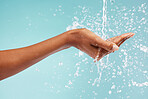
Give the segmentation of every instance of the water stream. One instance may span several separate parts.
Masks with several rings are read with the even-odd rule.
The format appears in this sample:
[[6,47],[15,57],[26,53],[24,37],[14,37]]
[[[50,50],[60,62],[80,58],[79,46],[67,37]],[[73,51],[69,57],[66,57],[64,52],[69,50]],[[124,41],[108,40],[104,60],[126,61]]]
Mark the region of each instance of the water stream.
[[106,30],[107,16],[107,0],[103,0],[103,6],[102,10],[103,8],[102,14],[103,12],[102,21],[102,31],[101,29],[102,33],[102,38],[105,39],[106,39]]
[[[103,6],[102,10],[103,8],[102,13],[102,28],[101,33],[102,31],[102,37],[104,40],[107,39],[106,31],[107,17],[107,0],[103,0]],[[97,58],[98,59],[100,55],[99,55],[101,51],[101,48],[98,48],[98,53],[95,59],[94,58],[94,62],[96,62],[95,65],[96,65],[98,69],[97,68],[98,72],[98,77],[95,79],[93,85],[92,83],[93,87],[97,81],[98,84],[96,85],[99,86],[99,82],[100,84],[102,74],[103,68],[100,69],[99,65],[100,66],[99,62],[97,62]],[[103,63],[103,59],[101,59],[100,62]],[[106,59],[108,60],[109,55],[108,57],[107,55]]]
[[[113,54],[108,55],[103,58],[97,62],[93,66],[89,60],[89,59],[83,52],[79,51],[80,52],[74,55],[78,57],[80,61],[81,59],[83,60],[76,63],[76,69],[75,78],[79,77],[80,75],[89,70],[88,68],[90,68],[90,73],[89,72],[90,77],[88,77],[88,84],[90,84],[93,88],[96,87],[100,88],[104,87],[109,84],[110,88],[109,90],[108,88],[108,94],[111,95],[116,93],[119,98],[125,98],[125,99],[129,98],[134,91],[135,90],[140,90],[136,92],[138,92],[142,95],[144,92],[145,88],[147,88],[148,84],[147,80],[148,76],[147,77],[148,72],[146,68],[146,59],[148,55],[148,50],[147,43],[146,39],[144,35],[148,32],[148,28],[146,27],[147,23],[147,18],[146,20],[147,15],[146,10],[146,3],[144,3],[138,6],[134,6],[128,9],[125,5],[121,6],[113,5],[115,6],[109,6],[109,8],[107,12],[107,0],[103,0],[103,9],[102,9],[97,13],[95,15],[91,15],[91,11],[87,8],[82,6],[77,7],[81,9],[82,9],[82,13],[78,13],[74,16],[72,25],[67,26],[67,30],[69,30],[79,28],[86,28],[92,31],[104,39],[106,39],[110,36],[111,37],[123,34],[123,33],[132,32],[137,34],[134,37],[130,39],[121,46],[119,51],[118,51]],[[99,90],[99,89],[95,92],[93,93],[97,94],[106,88]],[[120,97],[119,93],[122,93],[126,96]],[[129,92],[125,94],[125,90],[129,90]],[[111,0],[111,4],[112,4],[116,1]],[[83,61],[86,56],[88,60]],[[99,57],[99,53],[98,55],[95,60]],[[98,49],[98,54],[100,50],[101,49]],[[88,67],[87,69],[86,64]],[[109,1],[108,4],[109,5]]]

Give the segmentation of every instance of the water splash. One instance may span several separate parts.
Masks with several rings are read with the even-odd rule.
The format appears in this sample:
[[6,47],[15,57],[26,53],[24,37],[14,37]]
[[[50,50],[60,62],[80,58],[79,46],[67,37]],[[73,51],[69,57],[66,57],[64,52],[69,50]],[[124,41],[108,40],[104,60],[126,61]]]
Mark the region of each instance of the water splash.
[[[104,37],[115,36],[128,32],[133,32],[137,34],[130,40],[127,41],[131,43],[125,43],[120,49],[115,56],[109,55],[106,57],[102,59],[94,65],[90,64],[90,74],[95,74],[93,76],[88,77],[88,84],[89,84],[94,87],[101,87],[111,83],[110,88],[108,91],[109,96],[110,95],[114,93],[118,94],[123,93],[125,89],[129,89],[129,93],[124,93],[126,94],[124,98],[128,98],[130,97],[130,93],[132,93],[134,87],[138,87],[140,89],[138,89],[142,94],[142,90],[147,87],[148,72],[146,67],[147,65],[145,61],[146,61],[147,55],[147,39],[145,38],[145,34],[139,34],[142,33],[148,33],[147,22],[147,18],[146,20],[147,14],[145,10],[146,10],[146,4],[144,3],[139,6],[135,7],[135,6],[128,8],[124,6],[115,6],[108,10],[108,15],[106,19],[107,22],[102,22],[103,20],[102,21],[101,11],[100,11],[94,15],[89,14],[91,13],[91,12],[89,8],[79,6],[80,9],[82,9],[82,14],[78,13],[74,16],[72,24],[67,27],[67,31],[68,30],[79,28],[86,28],[92,31],[97,34],[97,35],[102,36],[103,23],[108,23],[104,25],[104,35]],[[89,64],[88,60],[84,61],[81,61],[81,64],[77,65],[76,66],[76,73],[82,74],[81,69],[83,69],[87,67],[83,67],[83,62],[85,66],[85,62],[86,63]],[[77,55],[80,61],[87,57],[85,53],[79,52]],[[81,77],[79,76],[73,75],[76,77]],[[138,16],[139,13],[142,16]],[[113,58],[108,58],[111,56]],[[93,77],[95,75],[94,79]],[[124,97],[119,97],[122,98]]]
[[105,39],[106,39],[106,35],[107,37],[106,33],[106,29],[107,17],[107,0],[103,0],[103,12],[102,21],[103,19],[102,26],[102,38]]
[[[102,23],[102,31],[101,29],[102,33],[102,38],[105,39],[107,38],[106,31],[107,15],[107,0],[103,0],[103,10]],[[95,79],[93,85],[92,83],[93,87],[97,81],[98,84],[97,85],[98,87],[101,80],[103,68],[101,68],[101,71],[99,65],[100,65],[98,62],[97,64],[98,57],[99,59],[100,54],[99,56],[101,49],[102,48],[98,48],[98,52],[96,58],[95,56],[94,62],[95,62],[97,63],[95,63],[98,69],[98,78]],[[101,58],[100,62],[101,60],[101,63],[104,63],[103,62]],[[101,65],[102,65],[102,64],[101,64]]]

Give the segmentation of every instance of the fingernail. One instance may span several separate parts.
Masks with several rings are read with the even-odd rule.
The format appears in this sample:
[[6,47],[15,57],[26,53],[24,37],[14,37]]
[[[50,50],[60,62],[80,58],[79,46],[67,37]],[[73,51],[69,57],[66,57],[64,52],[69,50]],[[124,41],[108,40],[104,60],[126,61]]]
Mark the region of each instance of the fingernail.
[[115,51],[119,49],[119,47],[115,44],[114,43],[112,51]]
[[133,33],[129,36],[132,37],[136,34]]

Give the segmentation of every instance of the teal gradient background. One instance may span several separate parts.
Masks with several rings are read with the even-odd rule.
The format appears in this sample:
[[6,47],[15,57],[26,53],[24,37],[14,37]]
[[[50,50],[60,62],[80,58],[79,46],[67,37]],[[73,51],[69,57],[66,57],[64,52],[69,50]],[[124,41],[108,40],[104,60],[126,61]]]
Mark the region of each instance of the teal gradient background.
[[[103,77],[99,87],[88,84],[88,80],[91,78],[93,81],[97,76],[97,68],[94,66],[93,59],[85,54],[83,56],[79,57],[74,54],[79,53],[77,49],[73,48],[69,48],[50,56],[29,68],[19,73],[0,82],[0,99],[127,99],[127,96],[130,96],[129,99],[148,99],[148,90],[147,86],[141,87],[132,86],[131,88],[125,87],[123,88],[121,93],[113,93],[109,96],[108,92],[110,89],[112,82],[116,82],[122,85],[121,77],[118,78],[109,82],[104,81],[105,77]],[[92,11],[87,14],[93,16],[100,11],[102,11],[102,0],[0,0],[0,50],[12,49],[17,48],[23,47],[37,43],[65,32],[67,27],[72,24],[73,20],[72,20],[75,15],[75,12],[81,10],[77,7],[80,6],[88,8]],[[108,16],[112,15],[115,16],[118,14],[110,12],[110,8],[116,5],[119,6],[126,6],[127,9],[131,9],[133,5],[136,7],[146,2],[147,7],[148,0],[115,0],[114,5],[111,5],[109,0],[108,1]],[[144,32],[137,32],[135,36],[135,40],[141,38],[142,40],[140,43],[148,47],[148,32],[146,31]],[[136,49],[137,56],[139,60],[145,66],[141,69],[148,71],[147,64],[147,59],[148,53],[142,53]],[[80,65],[80,77],[73,77],[77,69],[76,64],[83,60],[83,59],[87,58],[87,65],[84,61]],[[116,62],[116,64],[120,66],[122,64],[118,58],[119,51],[116,53],[111,55],[111,62]],[[135,78],[134,73],[130,78],[136,79],[136,78],[140,81],[146,82],[147,80],[137,70],[137,74],[135,70],[135,75],[139,76]],[[128,45],[124,48],[132,48],[132,43],[136,43],[131,39],[126,42]],[[138,31],[142,30],[141,31],[148,27],[148,24],[146,24]],[[146,18],[147,21],[148,16],[137,14],[137,16]],[[127,32],[135,32],[133,31],[124,31],[124,27],[122,32],[121,30],[119,34]],[[92,75],[89,71],[93,66],[94,70]],[[72,81],[72,84],[67,88],[69,81]],[[117,35],[118,34],[109,34],[110,37]],[[115,26],[111,28],[116,30]],[[136,55],[132,54],[130,55],[133,57]],[[81,15],[77,15],[77,17],[81,17]],[[104,72],[111,72],[111,70],[107,71]],[[100,12],[100,13],[102,17],[102,12]],[[111,20],[110,23],[114,23]],[[137,27],[136,23],[134,27]],[[142,89],[143,93],[140,93]],[[119,18],[114,20],[119,20]],[[96,96],[95,91],[97,94]]]

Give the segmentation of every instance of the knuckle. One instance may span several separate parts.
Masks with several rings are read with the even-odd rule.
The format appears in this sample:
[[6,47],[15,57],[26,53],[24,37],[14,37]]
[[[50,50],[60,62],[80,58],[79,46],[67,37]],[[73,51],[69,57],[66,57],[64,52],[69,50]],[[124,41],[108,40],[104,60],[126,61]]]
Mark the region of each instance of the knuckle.
[[112,50],[113,48],[113,46],[114,44],[110,42],[109,46],[109,50]]
[[88,30],[85,28],[81,28],[81,30]]
[[85,28],[81,28],[80,31],[81,32],[85,32],[89,30]]
[[117,36],[120,38],[120,40],[124,39],[124,35]]

